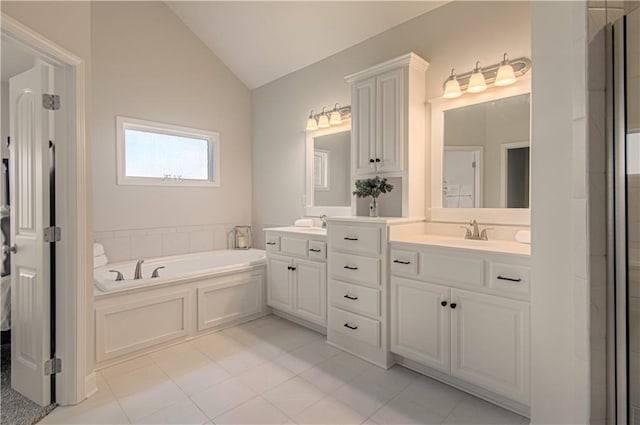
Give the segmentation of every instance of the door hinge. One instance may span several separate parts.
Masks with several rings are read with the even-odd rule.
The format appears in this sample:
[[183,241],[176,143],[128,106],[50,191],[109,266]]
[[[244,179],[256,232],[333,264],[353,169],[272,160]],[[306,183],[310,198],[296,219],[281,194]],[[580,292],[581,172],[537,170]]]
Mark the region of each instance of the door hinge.
[[57,358],[53,358],[46,361],[45,360],[44,367],[44,371],[45,375],[49,375],[61,373],[62,371],[62,363],[61,359]]
[[61,228],[56,226],[57,227],[48,227],[44,229],[44,242],[46,243],[59,242],[61,239]]
[[472,168],[476,168],[477,166],[477,165],[476,161],[473,161],[472,164]]
[[43,94],[42,97],[42,105],[44,109],[49,110],[59,110],[60,108],[60,97],[59,95],[51,94]]

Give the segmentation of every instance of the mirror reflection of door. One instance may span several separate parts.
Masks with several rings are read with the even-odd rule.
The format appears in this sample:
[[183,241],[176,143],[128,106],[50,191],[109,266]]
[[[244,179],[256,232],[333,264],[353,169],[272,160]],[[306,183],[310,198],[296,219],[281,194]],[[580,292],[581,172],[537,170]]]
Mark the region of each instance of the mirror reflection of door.
[[529,174],[530,176],[529,163],[530,149],[528,140],[523,142],[507,143],[502,145],[501,159],[501,207],[512,208],[529,208],[529,191],[530,185]]
[[443,154],[443,207],[448,208],[477,208],[481,207],[481,187],[480,183],[482,158],[482,147],[470,146],[472,147],[445,147]]

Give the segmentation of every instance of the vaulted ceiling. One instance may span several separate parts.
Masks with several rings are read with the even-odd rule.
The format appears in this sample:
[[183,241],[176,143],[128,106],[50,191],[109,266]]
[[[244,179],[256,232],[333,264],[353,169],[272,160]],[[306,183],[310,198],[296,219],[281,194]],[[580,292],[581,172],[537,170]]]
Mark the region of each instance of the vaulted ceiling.
[[447,1],[293,1],[286,2],[203,1],[170,1],[165,2],[173,11],[251,90],[330,56],[440,6]]

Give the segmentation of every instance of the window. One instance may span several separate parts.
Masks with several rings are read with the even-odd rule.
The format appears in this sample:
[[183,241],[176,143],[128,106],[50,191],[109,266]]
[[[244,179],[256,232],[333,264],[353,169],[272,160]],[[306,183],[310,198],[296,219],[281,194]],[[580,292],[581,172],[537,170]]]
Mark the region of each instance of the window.
[[121,185],[203,186],[220,186],[220,178],[219,137],[218,133],[123,117],[116,117],[117,129],[118,172],[117,183]]

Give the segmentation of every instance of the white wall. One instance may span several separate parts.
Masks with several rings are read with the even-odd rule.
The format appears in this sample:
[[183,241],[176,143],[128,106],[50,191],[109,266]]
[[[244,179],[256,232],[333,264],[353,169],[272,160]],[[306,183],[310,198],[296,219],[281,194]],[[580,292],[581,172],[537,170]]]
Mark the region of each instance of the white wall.
[[477,59],[486,65],[498,62],[505,51],[513,57],[530,56],[530,6],[528,2],[453,2],[398,26],[322,61],[252,91],[253,167],[253,185],[254,227],[259,237],[261,228],[273,225],[288,225],[305,213],[303,203],[305,163],[305,123],[310,110],[318,110],[339,101],[341,105],[351,104],[348,84],[344,80],[344,76],[412,51],[429,61],[431,65],[427,72],[427,98],[440,96],[442,84],[449,74],[451,67],[456,67],[460,73],[471,70]]
[[6,143],[7,139],[9,135],[9,86],[8,82],[2,82],[0,90],[0,99],[1,103],[0,110],[1,117],[0,134],[0,150],[2,158],[8,158],[8,149]]
[[[162,2],[94,2],[91,9],[91,45],[93,57],[93,85],[94,101],[93,130],[94,150],[92,170],[94,175],[94,219],[97,236],[104,238],[114,231],[142,229],[142,236],[151,236],[158,229],[169,229],[169,233],[185,233],[174,241],[182,247],[195,226],[206,226],[251,223],[251,167],[250,92],[240,81]],[[221,188],[122,186],[116,185],[116,162],[115,115],[125,116],[220,132]],[[150,249],[157,245],[157,236],[138,241]],[[140,254],[155,254],[144,248]],[[136,248],[131,241],[130,250]]]
[[[586,96],[586,3],[582,1],[569,2],[532,2],[532,60],[534,69],[532,83],[532,254],[531,329],[532,333],[531,394],[532,424],[589,424],[590,395],[589,380],[589,274],[587,259],[589,254],[588,203],[590,189],[587,178]],[[567,64],[558,72],[559,63]]]
[[350,141],[350,132],[342,132],[318,137],[314,139],[314,149],[319,149],[329,152],[329,190],[314,190],[314,205],[323,206],[349,206],[351,201],[350,178],[351,180]]

